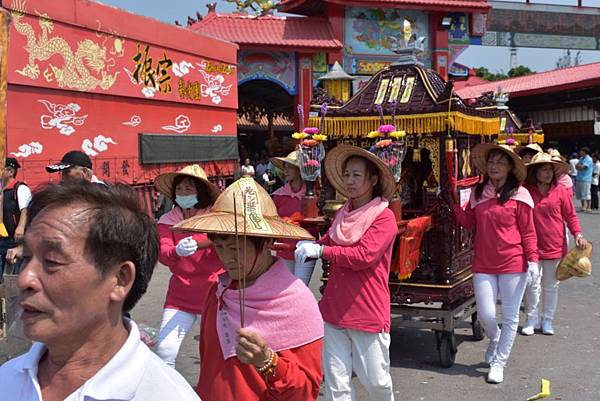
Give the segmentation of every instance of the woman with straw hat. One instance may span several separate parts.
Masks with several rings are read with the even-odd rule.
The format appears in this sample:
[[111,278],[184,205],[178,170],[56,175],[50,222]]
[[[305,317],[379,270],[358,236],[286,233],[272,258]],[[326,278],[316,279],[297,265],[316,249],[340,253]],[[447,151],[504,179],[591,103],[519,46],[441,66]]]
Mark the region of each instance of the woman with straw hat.
[[156,352],[169,366],[174,367],[181,343],[196,321],[199,321],[210,285],[215,282],[218,274],[224,270],[212,244],[204,234],[193,234],[173,231],[172,227],[185,219],[206,213],[220,193],[218,187],[209,181],[203,169],[197,165],[190,165],[177,172],[172,172],[159,175],[155,180],[155,187],[162,194],[171,198],[176,206],[161,217],[158,223],[158,228],[161,244],[159,261],[170,269],[172,273],[165,302],[160,331],[158,336]]
[[322,378],[321,361],[323,322],[313,293],[297,278],[291,274],[281,259],[273,257],[270,249],[275,239],[299,240],[313,238],[307,231],[280,218],[273,202],[264,189],[251,178],[242,178],[227,188],[216,201],[209,213],[194,217],[178,225],[178,229],[207,233],[214,242],[218,254],[225,266],[226,271],[210,289],[206,307],[202,316],[200,344],[200,376],[196,389],[202,400],[237,401],[279,400],[302,401],[317,399]]
[[[527,171],[523,162],[508,146],[487,144],[476,145],[472,151],[472,161],[484,178],[471,194],[465,210],[458,204],[454,204],[454,212],[458,223],[467,228],[475,228],[474,255],[472,265],[474,290],[477,306],[478,316],[490,341],[484,360],[491,365],[486,381],[492,383],[499,383],[503,381],[503,372],[513,345],[519,321],[519,311],[527,279],[527,269],[537,270],[538,259],[536,234],[533,219],[533,201],[529,193],[521,184],[525,180]],[[500,330],[496,317],[496,304],[499,294],[502,300],[502,329]]]
[[556,271],[561,259],[567,254],[567,246],[565,232],[565,222],[574,237],[578,248],[585,249],[587,242],[582,235],[581,229],[571,196],[565,188],[557,183],[557,177],[568,174],[569,166],[561,161],[555,161],[549,154],[542,153],[535,155],[527,167],[528,174],[527,181],[527,186],[535,204],[533,215],[537,234],[540,271],[530,270],[529,278],[525,293],[527,322],[523,327],[521,333],[528,336],[534,334],[534,330],[538,323],[538,305],[541,293],[543,305],[541,327],[543,334],[554,335],[553,321],[558,300],[558,290],[559,282],[556,278]]
[[532,143],[525,146],[519,146],[515,148],[515,153],[522,159],[525,164],[529,163],[534,155],[544,152],[540,145],[536,143]]
[[[567,172],[556,177],[557,183],[563,186],[567,191],[568,195],[572,198],[574,194],[574,188],[573,181],[569,175],[569,170]],[[567,163],[567,159],[561,155],[557,149],[551,149],[551,148],[546,151],[552,158],[553,161]]]
[[389,368],[390,322],[390,296],[388,282],[394,241],[398,231],[394,214],[388,207],[388,201],[393,195],[396,188],[395,181],[388,167],[376,156],[361,148],[345,145],[339,145],[329,152],[325,160],[325,169],[328,179],[335,189],[350,200],[339,210],[328,232],[318,243],[304,242],[299,243],[295,252],[296,259],[301,263],[308,258],[323,258],[331,263],[328,282],[320,303],[320,308],[325,324],[323,359],[326,400],[349,400],[355,398],[351,377],[353,371],[368,392],[370,401],[389,401],[394,399]]
[[[301,214],[301,206],[302,198],[306,192],[306,187],[300,173],[298,156],[297,151],[293,151],[285,157],[280,157],[270,158],[273,165],[282,171],[286,184],[273,193],[272,197],[277,209],[279,216],[285,218],[293,218],[293,216]],[[302,264],[295,264],[293,251],[279,251],[277,254],[284,262],[295,276],[299,278],[308,286],[314,269],[315,264],[315,260],[309,260]],[[295,246],[296,241],[283,240],[284,243],[288,243]]]

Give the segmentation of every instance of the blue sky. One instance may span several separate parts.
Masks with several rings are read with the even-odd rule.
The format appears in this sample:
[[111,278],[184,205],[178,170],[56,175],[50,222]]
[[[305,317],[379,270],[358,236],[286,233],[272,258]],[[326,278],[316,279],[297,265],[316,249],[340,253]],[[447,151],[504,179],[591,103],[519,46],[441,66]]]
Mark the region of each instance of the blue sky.
[[[185,24],[188,15],[195,15],[197,10],[204,15],[207,11],[205,6],[210,0],[171,0],[167,1],[161,0],[101,0],[101,2],[122,8],[138,14],[149,16],[172,24],[176,19]],[[471,46],[459,57],[458,62],[474,67],[484,66],[493,72],[508,71],[509,67],[509,49],[502,47],[493,47]],[[535,71],[543,71],[554,69],[556,60],[563,54],[563,50],[519,48],[517,54],[518,64],[524,65]],[[581,51],[583,63],[600,62],[600,51]],[[235,5],[219,0],[217,10],[223,12],[233,11]],[[576,0],[544,0],[543,3],[564,4],[575,4]],[[584,5],[600,7],[600,0],[584,0]]]

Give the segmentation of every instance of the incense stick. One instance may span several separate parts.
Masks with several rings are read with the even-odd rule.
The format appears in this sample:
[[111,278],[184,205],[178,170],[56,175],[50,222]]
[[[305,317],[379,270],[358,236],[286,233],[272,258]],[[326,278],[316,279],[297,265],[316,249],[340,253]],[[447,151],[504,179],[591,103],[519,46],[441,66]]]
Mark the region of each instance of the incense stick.
[[[233,198],[234,213],[234,217],[235,237],[236,241],[237,265],[238,273],[241,273],[243,269],[241,268],[240,263],[239,239],[239,234],[237,220],[238,215],[237,212],[237,205],[235,192]],[[238,293],[240,297],[239,305],[240,309],[240,319],[241,327],[243,327],[243,316],[244,304],[242,293],[240,290],[240,283],[238,279]]]
[[243,251],[243,261],[242,265],[243,273],[243,286],[241,294],[242,300],[241,323],[241,327],[244,328],[245,316],[245,296],[246,278],[246,274],[247,250],[247,225],[246,204],[247,200],[246,197],[248,193],[244,192],[243,197],[243,216],[244,220],[243,225],[243,235],[244,240]]

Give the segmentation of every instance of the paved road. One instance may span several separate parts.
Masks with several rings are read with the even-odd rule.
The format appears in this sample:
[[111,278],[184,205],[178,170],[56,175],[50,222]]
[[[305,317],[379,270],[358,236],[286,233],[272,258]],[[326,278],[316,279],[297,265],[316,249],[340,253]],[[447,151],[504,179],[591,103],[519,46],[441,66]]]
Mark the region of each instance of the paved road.
[[[445,401],[450,400],[473,401],[521,401],[538,392],[541,378],[550,379],[552,386],[552,394],[549,400],[579,401],[599,401],[600,395],[600,247],[592,260],[597,272],[590,278],[569,280],[561,284],[559,308],[555,324],[557,334],[553,336],[536,335],[531,337],[518,336],[505,375],[505,382],[499,385],[490,385],[485,382],[486,368],[482,362],[487,340],[478,342],[471,339],[471,330],[467,328],[457,330],[459,345],[455,366],[447,369],[439,368],[434,334],[429,331],[410,329],[395,329],[392,333],[391,360],[393,381],[397,400],[408,401]],[[132,313],[135,319],[139,322],[158,327],[169,275],[167,268],[159,266],[155,273],[149,291]],[[177,368],[191,384],[195,384],[198,376],[198,328],[184,342],[177,363]],[[600,245],[600,215],[579,214],[583,228],[589,239]],[[318,297],[318,278],[316,273],[310,286]],[[358,400],[369,400],[358,384]]]

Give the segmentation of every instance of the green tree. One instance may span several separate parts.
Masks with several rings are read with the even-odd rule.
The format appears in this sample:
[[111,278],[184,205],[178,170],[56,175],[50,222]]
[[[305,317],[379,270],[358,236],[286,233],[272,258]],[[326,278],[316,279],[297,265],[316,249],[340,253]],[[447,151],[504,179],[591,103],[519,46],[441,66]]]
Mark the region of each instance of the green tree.
[[516,67],[509,70],[508,73],[508,77],[512,78],[517,77],[524,76],[536,73],[527,67],[521,65]]

